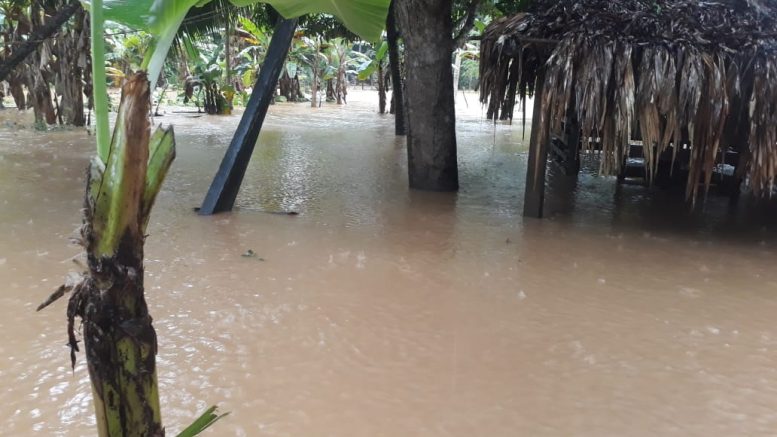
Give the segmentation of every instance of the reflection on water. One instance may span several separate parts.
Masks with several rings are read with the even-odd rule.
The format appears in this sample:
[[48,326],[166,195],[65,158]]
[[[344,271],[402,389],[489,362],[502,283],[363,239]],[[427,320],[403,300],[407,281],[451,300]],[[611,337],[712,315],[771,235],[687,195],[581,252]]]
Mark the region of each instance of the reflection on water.
[[[551,173],[550,219],[524,221],[521,216],[526,154],[519,126],[494,125],[482,120],[480,108],[459,107],[461,193],[455,194],[408,192],[403,141],[393,137],[392,118],[376,114],[366,94],[354,92],[348,108],[276,105],[271,110],[234,213],[200,218],[191,209],[200,203],[238,119],[174,114],[156,121],[175,122],[179,154],[152,219],[147,249],[147,290],[160,341],[159,370],[166,426],[179,430],[209,404],[219,402],[231,415],[211,431],[212,435],[460,436],[569,435],[752,435],[773,433],[777,426],[777,282],[774,215],[744,199],[739,208],[730,208],[726,199],[711,197],[703,212],[689,212],[675,195],[634,186],[619,186],[586,170],[575,184]],[[65,242],[79,223],[85,165],[92,151],[91,138],[79,131],[38,133],[4,124],[0,131],[0,284],[0,328],[6,337],[0,344],[1,435],[94,435],[88,379],[82,355],[74,374],[69,368],[62,302],[37,315],[33,310],[69,272],[78,250]],[[240,257],[249,248],[264,260]],[[296,210],[298,217],[264,213]]]

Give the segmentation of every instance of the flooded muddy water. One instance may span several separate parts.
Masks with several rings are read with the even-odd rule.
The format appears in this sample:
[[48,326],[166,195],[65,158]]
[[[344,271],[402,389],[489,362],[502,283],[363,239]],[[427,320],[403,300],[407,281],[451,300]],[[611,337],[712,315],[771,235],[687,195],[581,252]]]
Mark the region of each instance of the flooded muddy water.
[[[743,199],[737,209],[713,195],[700,211],[690,213],[678,196],[598,177],[588,168],[575,184],[551,174],[550,217],[541,221],[521,218],[527,152],[520,124],[495,126],[484,119],[472,96],[458,104],[461,190],[457,195],[408,191],[404,141],[393,136],[393,118],[376,114],[372,96],[353,91],[348,107],[280,104],[272,107],[234,212],[205,218],[195,215],[239,118],[170,114],[155,121],[175,124],[179,154],[152,216],[147,245],[147,293],[159,338],[158,364],[165,424],[170,435],[188,425],[198,412],[215,403],[232,413],[206,434],[229,436],[646,436],[774,435],[777,431],[777,239],[773,212]],[[81,130],[41,133],[0,122],[0,327],[0,435],[94,436],[90,387],[82,353],[72,373],[66,345],[65,304],[60,301],[39,314],[34,310],[74,267],[70,259],[80,251],[66,242],[79,223],[85,171],[93,140]],[[297,211],[297,217],[267,213]],[[250,248],[257,257],[241,257]]]

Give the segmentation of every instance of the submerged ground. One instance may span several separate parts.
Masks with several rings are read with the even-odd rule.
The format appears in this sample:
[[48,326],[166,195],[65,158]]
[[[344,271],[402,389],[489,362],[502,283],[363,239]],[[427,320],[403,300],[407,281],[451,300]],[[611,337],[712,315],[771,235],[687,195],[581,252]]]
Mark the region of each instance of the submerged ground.
[[[777,430],[777,236],[773,214],[744,200],[732,209],[725,199],[711,197],[702,212],[688,213],[680,197],[596,177],[587,169],[575,185],[553,176],[554,195],[550,200],[551,218],[542,221],[521,219],[526,154],[520,124],[495,126],[483,120],[471,94],[468,108],[459,96],[459,142],[462,192],[455,194],[408,192],[403,140],[394,138],[392,117],[375,114],[373,94],[353,92],[348,107],[277,104],[271,110],[234,213],[199,218],[191,210],[200,203],[239,118],[170,114],[155,121],[175,124],[179,154],[153,215],[147,247],[147,292],[159,337],[159,369],[165,422],[172,436],[212,402],[232,413],[210,431],[211,435],[325,436],[766,435]],[[94,434],[88,378],[82,354],[74,373],[69,368],[63,301],[38,314],[33,311],[74,267],[70,259],[79,252],[66,241],[79,224],[84,174],[94,140],[82,131],[35,132],[13,124],[26,119],[0,111],[0,332],[0,411],[2,435],[84,436]],[[267,214],[295,210],[299,216]],[[257,256],[241,257],[250,248]]]

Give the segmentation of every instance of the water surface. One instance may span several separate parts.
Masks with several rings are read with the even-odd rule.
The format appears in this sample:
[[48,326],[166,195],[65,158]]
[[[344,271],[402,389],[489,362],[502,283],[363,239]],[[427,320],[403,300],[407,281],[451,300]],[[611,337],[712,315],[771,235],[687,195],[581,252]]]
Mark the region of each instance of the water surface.
[[[526,152],[520,123],[496,126],[482,119],[480,108],[458,101],[461,190],[457,195],[408,191],[404,141],[393,136],[393,118],[375,113],[374,96],[353,91],[348,107],[281,104],[272,107],[234,213],[199,218],[192,211],[201,201],[239,119],[172,113],[155,121],[175,124],[179,154],[153,214],[147,246],[147,293],[159,338],[158,364],[166,427],[172,436],[212,402],[231,412],[209,435],[282,436],[362,436],[773,435],[777,429],[777,261],[774,213],[745,199],[732,209],[725,198],[711,197],[701,211],[689,212],[680,196],[596,177],[592,161],[576,183],[551,174],[550,218],[540,221],[521,218]],[[66,242],[79,224],[85,171],[94,140],[81,130],[37,133],[0,122],[0,327],[6,339],[0,343],[0,435],[94,436],[90,388],[82,354],[74,373],[69,369],[64,301],[36,314],[34,310],[74,267],[70,259],[80,251]],[[298,217],[266,213],[296,211]],[[240,256],[250,248],[256,258]]]

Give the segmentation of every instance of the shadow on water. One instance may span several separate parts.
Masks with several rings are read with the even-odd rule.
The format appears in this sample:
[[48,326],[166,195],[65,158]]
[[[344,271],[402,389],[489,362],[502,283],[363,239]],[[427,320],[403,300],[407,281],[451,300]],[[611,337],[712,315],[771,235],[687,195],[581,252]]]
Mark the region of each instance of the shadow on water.
[[771,199],[757,199],[746,193],[735,200],[712,189],[706,198],[700,198],[694,206],[685,200],[684,187],[665,188],[645,185],[642,180],[629,180],[619,184],[616,177],[603,177],[598,175],[597,163],[589,162],[584,164],[578,177],[564,175],[556,165],[549,163],[546,206],[547,216],[552,220],[597,231],[638,232],[654,232],[681,238],[703,238],[748,244],[777,236],[777,202]]

